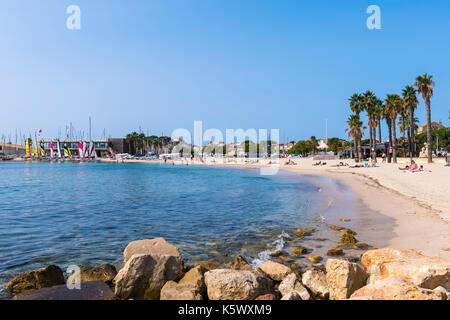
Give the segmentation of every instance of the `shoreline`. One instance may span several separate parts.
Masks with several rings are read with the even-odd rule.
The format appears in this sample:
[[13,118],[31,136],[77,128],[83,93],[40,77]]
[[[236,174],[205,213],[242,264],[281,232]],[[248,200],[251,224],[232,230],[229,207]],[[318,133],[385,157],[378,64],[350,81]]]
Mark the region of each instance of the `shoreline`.
[[[432,164],[427,164],[425,159],[417,159],[416,163],[425,165],[425,169],[431,169],[431,172],[422,174],[409,174],[397,169],[408,163],[409,159],[399,158],[397,164],[378,164],[380,168],[353,168],[345,167],[335,168],[329,166],[337,164],[341,160],[328,160],[326,166],[313,166],[314,160],[303,158],[295,158],[296,166],[279,164],[278,169],[308,176],[320,176],[338,180],[349,186],[365,206],[383,216],[394,220],[392,227],[394,234],[393,238],[386,239],[389,246],[398,249],[413,249],[426,255],[437,256],[450,261],[450,199],[446,192],[446,187],[450,178],[450,168],[443,168],[443,159],[438,159]],[[260,163],[244,163],[253,159],[240,159],[243,162],[229,163],[217,163],[207,162],[189,161],[189,165],[224,167],[251,168],[268,168],[272,166]],[[124,160],[100,159],[100,163],[165,163],[161,160]],[[174,165],[187,165],[184,161],[176,160]],[[282,163],[287,159],[276,159]],[[343,160],[343,162],[353,162],[353,160]],[[388,236],[381,233],[376,236]],[[261,160],[261,162],[268,162],[268,160]],[[374,225],[374,229],[381,226]],[[423,184],[419,188],[417,184]],[[172,165],[168,161],[167,165]]]
[[[368,208],[383,216],[394,219],[395,223],[392,226],[394,233],[394,238],[386,239],[389,247],[400,249],[413,249],[425,255],[436,256],[450,261],[450,199],[446,193],[446,184],[450,179],[450,169],[443,167],[443,160],[439,159],[432,164],[427,164],[425,159],[415,160],[419,165],[423,164],[427,170],[431,167],[431,172],[422,174],[410,174],[396,169],[407,164],[409,159],[399,158],[397,164],[378,164],[381,168],[351,168],[345,167],[335,168],[329,167],[340,162],[340,160],[327,161],[327,166],[314,167],[312,159],[294,159],[298,166],[279,165],[279,169],[303,175],[320,176],[340,180],[351,188]],[[239,163],[201,163],[195,162],[191,165],[226,167],[253,168],[268,168],[270,165]],[[124,161],[131,163],[163,163],[163,161]],[[423,183],[423,188],[413,185]],[[429,185],[438,184],[434,188]],[[177,165],[182,164],[176,160]],[[278,159],[282,162],[286,159]]]

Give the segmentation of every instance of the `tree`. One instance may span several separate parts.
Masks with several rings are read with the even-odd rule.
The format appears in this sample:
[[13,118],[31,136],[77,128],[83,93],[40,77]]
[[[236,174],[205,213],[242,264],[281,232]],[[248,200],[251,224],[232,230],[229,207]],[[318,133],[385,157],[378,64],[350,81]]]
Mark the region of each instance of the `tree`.
[[408,111],[409,118],[408,135],[408,148],[411,159],[416,152],[415,137],[414,113],[414,111],[419,103],[416,95],[417,91],[414,87],[408,85],[403,89],[402,93],[403,99],[405,106]]
[[328,148],[328,149],[332,151],[336,154],[338,153],[338,149],[342,146],[342,142],[339,138],[335,137],[328,139],[328,144],[327,142]]
[[382,139],[381,132],[381,120],[383,115],[384,105],[382,100],[378,99],[377,98],[376,107],[376,115],[378,130],[379,141],[381,144]]
[[357,157],[358,149],[358,145],[357,141],[362,137],[363,133],[361,129],[365,129],[362,122],[360,119],[359,115],[353,114],[355,115],[350,115],[347,121],[348,127],[348,128],[344,131],[348,133],[348,138],[353,138],[354,142],[354,146],[355,158]]
[[391,146],[393,150],[393,162],[397,164],[397,156],[396,154],[397,150],[396,127],[396,118],[398,114],[401,109],[403,102],[399,95],[395,94],[388,94],[385,103],[385,110],[387,117],[390,121],[392,132]]
[[317,153],[316,152],[316,150],[319,145],[318,141],[315,136],[311,136],[310,140],[312,148],[313,154]]
[[[363,103],[363,96],[359,94],[354,94],[350,97],[349,102],[351,111],[357,116],[359,117],[360,112],[362,112],[364,108]],[[362,146],[360,141],[358,139],[360,138],[356,138],[356,146],[357,150],[356,157],[356,162],[358,162],[362,157]]]
[[417,88],[422,97],[425,102],[426,106],[427,118],[427,143],[428,159],[428,163],[432,163],[432,146],[431,123],[431,98],[433,95],[433,87],[435,83],[432,79],[434,75],[428,75],[426,72],[425,74],[416,78],[416,82],[414,84]]
[[375,150],[376,146],[376,131],[377,123],[376,119],[377,113],[377,106],[378,100],[374,94],[374,93],[370,91],[366,91],[364,94],[363,99],[364,110],[366,110],[369,121],[368,123],[369,127],[370,135],[370,151],[371,159],[376,159],[376,154]]

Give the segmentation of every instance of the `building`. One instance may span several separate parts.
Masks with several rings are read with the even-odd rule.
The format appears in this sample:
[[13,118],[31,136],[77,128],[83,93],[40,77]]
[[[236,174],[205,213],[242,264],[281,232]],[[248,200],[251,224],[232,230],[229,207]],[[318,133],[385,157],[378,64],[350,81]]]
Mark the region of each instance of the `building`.
[[[432,127],[437,127],[439,129],[445,128],[442,123],[442,121],[432,121],[431,124]],[[419,125],[418,128],[417,133],[419,134],[425,132],[427,132],[427,124],[421,124],[423,125]]]
[[17,145],[8,143],[0,143],[0,154],[5,155],[25,155],[25,147],[21,145]]
[[108,145],[112,148],[115,153],[120,153],[118,154],[125,153],[132,153],[131,147],[129,143],[125,140],[127,139],[119,138],[112,138],[108,139]]

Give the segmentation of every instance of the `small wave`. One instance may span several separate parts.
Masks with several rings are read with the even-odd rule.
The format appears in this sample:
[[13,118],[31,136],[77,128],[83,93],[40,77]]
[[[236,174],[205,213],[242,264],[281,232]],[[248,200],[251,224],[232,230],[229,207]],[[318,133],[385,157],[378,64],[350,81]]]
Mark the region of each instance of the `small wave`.
[[255,268],[256,268],[263,263],[269,260],[270,260],[270,255],[275,252],[277,251],[281,251],[284,247],[285,243],[284,238],[288,238],[289,239],[291,238],[286,232],[282,231],[282,232],[272,244],[274,247],[274,249],[267,249],[259,253],[257,258],[255,258],[251,260],[250,265]]

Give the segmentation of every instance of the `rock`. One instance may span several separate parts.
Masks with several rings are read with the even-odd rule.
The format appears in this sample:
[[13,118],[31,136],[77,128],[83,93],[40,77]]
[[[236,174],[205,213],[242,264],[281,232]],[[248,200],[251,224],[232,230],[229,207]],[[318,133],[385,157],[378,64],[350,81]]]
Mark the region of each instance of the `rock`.
[[329,291],[329,298],[332,300],[341,300],[349,298],[353,292],[366,285],[368,276],[363,267],[355,263],[353,263],[343,260],[329,259],[326,264],[326,278]]
[[306,230],[304,230],[300,228],[294,231],[293,232],[294,235],[298,237],[302,237],[310,235],[313,230],[310,229],[309,231],[305,229]]
[[309,289],[314,296],[323,299],[327,299],[329,296],[329,291],[327,283],[326,275],[324,271],[315,269],[311,269],[302,274],[302,282],[305,287]]
[[54,265],[49,265],[47,267],[22,274],[16,276],[8,283],[6,287],[6,291],[10,294],[17,294],[29,290],[41,289],[44,288],[64,284],[64,277],[63,272],[58,266]]
[[283,256],[281,256],[277,258],[287,263],[291,263],[293,260],[291,258]]
[[190,284],[192,285],[202,294],[206,292],[206,286],[204,280],[204,274],[207,270],[201,266],[197,266],[188,271],[178,283],[181,284]]
[[178,249],[174,246],[166,242],[164,238],[156,238],[154,239],[147,239],[130,242],[127,246],[124,251],[124,263],[126,264],[131,257],[136,254],[162,254],[177,257],[181,260],[181,255]]
[[339,231],[343,230],[345,228],[338,226],[334,225],[330,227],[332,230]]
[[209,271],[216,269],[221,269],[224,267],[219,264],[212,262],[202,262],[194,264],[194,267],[198,267],[199,266]]
[[327,255],[330,256],[339,256],[343,255],[343,249],[340,247],[336,247],[334,248],[333,248],[327,251]]
[[342,257],[339,259],[354,263],[357,263],[361,260],[360,259],[359,257],[351,256],[345,256],[347,257]]
[[352,297],[348,299],[345,300],[374,300],[374,298],[370,296],[360,296],[356,297]]
[[166,282],[171,280],[175,281],[181,277],[183,268],[181,258],[176,256],[161,254],[134,254],[127,262],[114,279],[115,283],[115,293],[117,298],[122,299],[151,300],[158,300],[160,297],[160,292],[163,286]]
[[343,222],[349,222],[352,220],[348,218],[340,218],[339,220]]
[[354,231],[350,229],[347,228],[343,230],[340,232],[343,234],[357,235],[358,234]]
[[371,297],[375,300],[444,300],[445,298],[444,294],[440,291],[421,288],[404,279],[394,277],[376,281],[361,288],[352,294],[351,299],[358,297]]
[[234,261],[229,263],[227,266],[228,269],[239,270],[247,270],[251,271],[254,269],[248,263],[245,258],[240,255],[236,257]]
[[371,246],[367,245],[369,244],[363,243],[357,243],[352,246],[352,249],[357,250],[368,250]]
[[420,287],[428,289],[433,289],[439,286],[443,287],[448,291],[450,288],[450,263],[438,257],[428,257],[412,250],[399,250],[388,248],[383,249],[369,250],[362,255],[361,259],[361,263],[364,267],[370,276],[370,281],[373,282],[380,279],[385,279],[391,277],[397,277],[405,279]]
[[277,300],[276,296],[273,294],[264,294],[266,295],[261,295],[256,298],[255,300]]
[[356,238],[352,234],[348,233],[342,233],[341,238],[341,242],[345,244],[353,244],[357,242]]
[[298,247],[294,249],[294,255],[295,257],[299,257],[302,256],[302,255],[307,253],[307,249],[304,247]]
[[39,289],[25,292],[18,295],[13,298],[15,300],[110,300],[114,298],[114,294],[107,284],[101,281],[96,281],[92,282],[83,282],[81,285],[81,289],[68,289],[66,285],[59,285],[48,288]]
[[166,282],[166,283],[161,290],[160,296],[160,300],[203,300],[203,296],[206,292],[206,287],[204,281],[204,273],[207,271],[202,266],[197,266],[188,271],[178,283],[171,281]]
[[321,261],[322,259],[323,258],[319,255],[310,255],[309,254],[308,259],[310,262],[315,264]]
[[288,267],[279,263],[269,260],[259,266],[258,269],[260,270],[270,278],[276,281],[280,281],[285,277],[293,271]]
[[314,227],[307,227],[305,230],[308,232],[312,233],[313,232],[316,230]]
[[116,268],[110,264],[103,264],[97,267],[93,267],[85,266],[81,267],[80,272],[75,272],[70,275],[67,280],[67,283],[75,283],[79,277],[81,282],[85,282],[100,281],[104,282],[108,284],[112,284],[114,279],[117,274]]
[[302,300],[298,292],[294,291],[290,291],[290,292],[286,294],[286,295],[281,298],[281,300]]
[[303,300],[310,300],[311,298],[309,293],[306,288],[302,286],[298,280],[296,275],[292,273],[283,279],[278,288],[278,289],[282,295],[283,296],[285,296],[292,291],[296,291],[299,295],[302,301]]
[[203,296],[201,294],[194,285],[188,283],[180,284],[173,281],[167,281],[161,290],[160,295],[160,300],[203,300]]
[[285,255],[286,255],[288,254],[284,251],[276,250],[278,251],[276,251],[272,253],[270,253],[270,256],[273,257],[279,257]]
[[300,267],[295,263],[292,264],[288,267],[293,270],[297,269]]
[[216,269],[205,273],[205,281],[207,289],[207,295],[210,300],[252,300],[261,295],[273,293],[273,284],[270,280],[259,273],[254,271],[243,271],[224,269]]
[[440,286],[436,288],[435,287],[434,291],[438,291],[442,293],[443,294],[445,298],[443,299],[450,300],[450,294],[444,287]]

